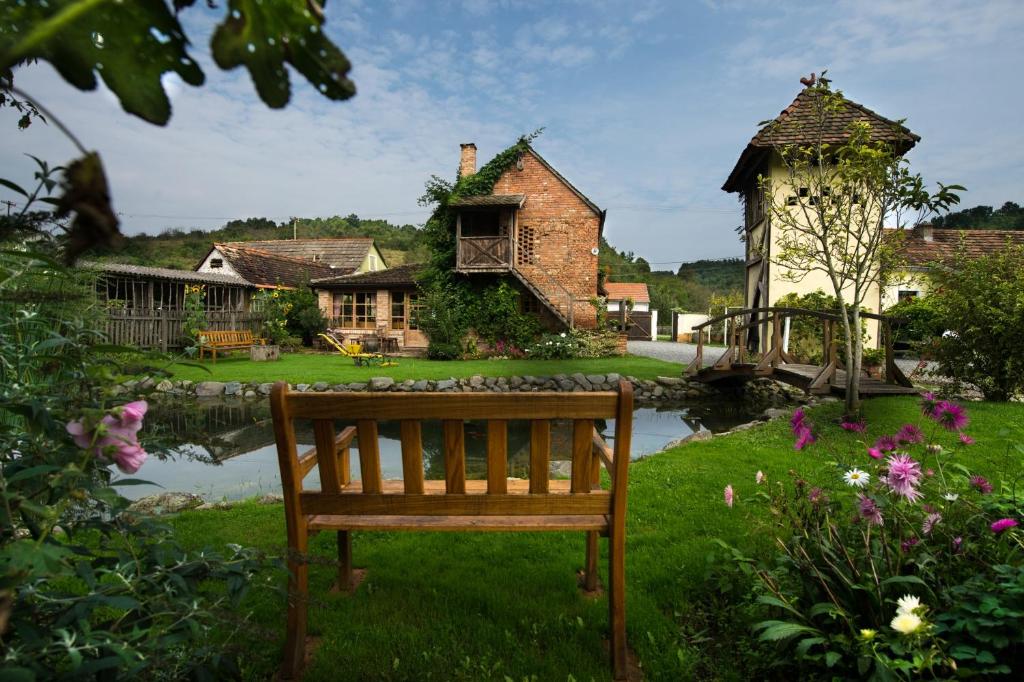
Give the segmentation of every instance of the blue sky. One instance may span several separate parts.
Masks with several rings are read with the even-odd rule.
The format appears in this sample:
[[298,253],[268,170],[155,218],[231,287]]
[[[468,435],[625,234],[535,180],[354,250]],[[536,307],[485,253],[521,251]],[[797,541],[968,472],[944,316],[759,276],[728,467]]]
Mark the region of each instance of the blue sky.
[[[224,73],[211,64],[206,43],[218,14],[197,6],[181,15],[208,80],[200,89],[168,80],[175,112],[167,128],[155,127],[124,114],[109,92],[80,93],[64,83],[46,63],[20,69],[16,82],[60,115],[88,147],[101,151],[126,233],[155,232],[171,227],[212,229],[231,218],[347,215],[384,218],[397,223],[422,223],[428,213],[416,204],[428,175],[455,176],[460,142],[476,142],[481,164],[525,132],[546,128],[534,146],[598,205],[609,210],[605,234],[616,247],[638,253],[663,270],[697,258],[740,256],[743,250],[733,229],[742,220],[738,202],[719,188],[759,121],[773,117],[799,93],[799,76],[825,68],[847,96],[889,117],[902,118],[923,138],[910,159],[926,179],[966,184],[965,206],[1024,200],[1024,128],[1021,124],[1024,4],[1018,0],[884,0],[832,3],[737,1],[535,2],[531,0],[452,0],[438,2],[329,0],[325,30],[351,59],[358,96],[344,103],[320,99],[302,77],[293,73],[293,100],[286,109],[271,111],[260,103],[243,69]],[[0,175],[27,185],[32,170],[24,151],[60,164],[75,152],[51,125],[17,133],[12,112],[0,109]]]

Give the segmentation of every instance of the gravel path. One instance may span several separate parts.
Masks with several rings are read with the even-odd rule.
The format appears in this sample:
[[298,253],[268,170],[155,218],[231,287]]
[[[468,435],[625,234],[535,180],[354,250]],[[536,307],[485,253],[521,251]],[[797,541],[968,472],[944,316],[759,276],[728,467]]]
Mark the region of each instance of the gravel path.
[[[696,345],[687,343],[660,342],[632,340],[627,343],[628,352],[635,355],[653,358],[688,365],[696,356]],[[704,358],[705,365],[709,365],[724,352],[724,347],[705,347]],[[918,363],[917,359],[897,359],[897,364],[904,373],[908,375],[917,367]],[[929,369],[934,368],[934,363],[929,363]]]

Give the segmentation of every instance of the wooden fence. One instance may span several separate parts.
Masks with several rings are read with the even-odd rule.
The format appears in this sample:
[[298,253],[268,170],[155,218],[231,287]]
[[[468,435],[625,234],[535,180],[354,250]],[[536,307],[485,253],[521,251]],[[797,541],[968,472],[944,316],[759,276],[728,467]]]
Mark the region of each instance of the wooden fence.
[[[131,309],[112,309],[107,312],[106,331],[109,343],[165,351],[185,347],[187,343],[183,329],[185,314],[184,310],[175,310],[135,308]],[[258,336],[263,322],[262,314],[244,311],[207,311],[206,316],[208,322],[207,329],[214,330],[249,330]]]

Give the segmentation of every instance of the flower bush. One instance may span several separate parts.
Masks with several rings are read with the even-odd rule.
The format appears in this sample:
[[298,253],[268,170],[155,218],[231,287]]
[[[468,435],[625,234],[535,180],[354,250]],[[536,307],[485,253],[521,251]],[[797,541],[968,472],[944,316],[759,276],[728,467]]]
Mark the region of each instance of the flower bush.
[[194,350],[202,344],[201,332],[209,328],[205,305],[205,285],[190,285],[186,284],[183,305],[184,311],[183,330],[190,349]]
[[577,340],[567,332],[545,334],[537,341],[527,346],[524,351],[526,357],[534,359],[570,359],[578,356],[579,344]]
[[[760,470],[753,477],[754,491],[745,502],[767,510],[751,521],[775,539],[776,554],[756,560],[728,547],[734,571],[743,575],[751,587],[749,602],[758,639],[776,647],[775,665],[795,676],[888,679],[947,678],[1002,674],[1024,671],[1024,538],[1020,526],[1020,502],[1012,488],[1000,489],[956,462],[956,450],[974,442],[964,431],[971,421],[962,405],[926,393],[920,402],[926,425],[906,424],[895,433],[867,439],[868,424],[847,422],[841,425],[859,438],[853,450],[818,441],[813,423],[798,409],[791,422],[796,448],[806,456],[820,456],[823,450],[834,460],[834,477],[830,485],[814,486],[791,470],[787,480],[772,481]],[[740,494],[730,485],[725,490],[725,505],[740,506]]]
[[260,289],[253,297],[253,307],[264,315],[261,330],[264,340],[273,345],[283,345],[290,336],[288,328],[288,316],[294,306],[289,299],[286,292],[275,289]]
[[107,345],[96,323],[94,285],[75,270],[7,243],[0,254],[0,652],[0,678],[15,680],[52,679],[221,679],[238,677],[241,657],[230,644],[231,625],[223,637],[213,635],[248,589],[253,572],[262,565],[249,550],[185,552],[165,525],[127,513],[128,502],[118,491],[140,480],[116,476],[114,467],[127,474],[142,473],[148,456],[167,456],[167,447],[145,429],[146,400],[126,400],[118,394],[119,382],[131,376],[127,363],[144,368],[149,377],[159,373],[151,358],[131,349]]

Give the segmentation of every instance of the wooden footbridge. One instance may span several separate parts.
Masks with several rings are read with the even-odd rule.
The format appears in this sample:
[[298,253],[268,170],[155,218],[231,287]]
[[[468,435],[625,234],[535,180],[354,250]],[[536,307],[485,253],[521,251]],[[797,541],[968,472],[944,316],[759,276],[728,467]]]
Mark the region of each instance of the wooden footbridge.
[[[766,307],[735,310],[693,327],[697,337],[697,356],[686,369],[686,374],[698,381],[711,383],[728,379],[745,380],[760,377],[769,377],[798,387],[812,394],[846,393],[846,371],[838,356],[836,327],[842,323],[839,314],[787,307]],[[864,374],[861,378],[859,391],[862,396],[892,394],[913,394],[918,392],[896,364],[893,352],[891,317],[862,312],[862,318],[878,320],[885,356],[881,379]],[[822,365],[802,363],[784,348],[783,331],[786,319],[809,317],[819,321],[822,329]],[[704,364],[704,329],[730,320],[728,327],[725,351],[709,367]],[[748,345],[756,345],[750,337],[764,330],[767,350],[758,357],[750,355]]]

